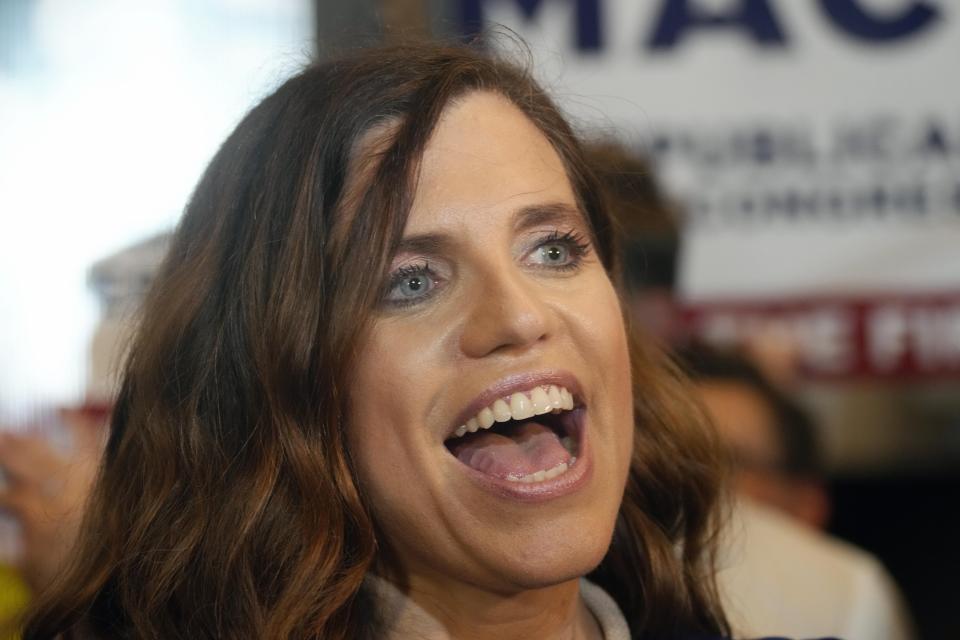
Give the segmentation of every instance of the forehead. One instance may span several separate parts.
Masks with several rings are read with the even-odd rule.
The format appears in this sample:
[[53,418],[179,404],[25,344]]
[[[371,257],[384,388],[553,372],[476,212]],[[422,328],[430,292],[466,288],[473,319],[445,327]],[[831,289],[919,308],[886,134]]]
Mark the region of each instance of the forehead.
[[408,234],[434,230],[438,227],[481,220],[498,220],[498,214],[548,202],[576,206],[576,199],[561,159],[548,140],[521,110],[499,94],[477,91],[452,102],[444,111],[423,154],[416,191],[406,230]]

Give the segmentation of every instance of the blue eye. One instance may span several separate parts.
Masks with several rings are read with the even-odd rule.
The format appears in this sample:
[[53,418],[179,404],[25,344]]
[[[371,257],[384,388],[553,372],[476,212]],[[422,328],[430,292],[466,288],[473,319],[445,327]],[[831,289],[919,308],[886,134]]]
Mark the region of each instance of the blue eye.
[[568,264],[571,258],[571,252],[569,247],[560,243],[553,243],[543,245],[538,248],[539,258],[543,265],[555,265],[562,266]]
[[577,269],[581,264],[585,256],[589,254],[591,248],[589,242],[577,233],[572,231],[562,234],[556,231],[551,233],[535,246],[528,259],[537,267],[563,271]]
[[384,299],[388,303],[401,306],[418,302],[430,296],[438,284],[438,279],[427,264],[422,265],[414,265],[400,268],[391,277],[389,287]]
[[402,296],[406,298],[410,298],[424,295],[433,288],[433,283],[429,276],[425,275],[416,275],[403,278],[396,286],[396,291]]

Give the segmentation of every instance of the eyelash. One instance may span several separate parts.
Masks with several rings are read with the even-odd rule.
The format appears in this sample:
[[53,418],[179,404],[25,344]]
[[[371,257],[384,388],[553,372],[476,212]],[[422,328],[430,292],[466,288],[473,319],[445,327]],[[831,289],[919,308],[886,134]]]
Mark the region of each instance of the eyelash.
[[[553,271],[569,272],[577,270],[582,266],[583,260],[591,251],[591,244],[583,235],[573,230],[562,232],[555,230],[547,236],[537,241],[527,253],[531,253],[550,245],[558,244],[565,245],[570,253],[570,263],[562,265],[538,265],[538,268]],[[420,304],[433,297],[436,290],[440,288],[437,284],[422,296],[405,300],[401,299],[390,300],[389,295],[398,285],[408,278],[419,276],[426,276],[436,283],[440,278],[431,266],[426,262],[402,266],[395,270],[391,276],[384,294],[384,304],[394,308],[403,308]]]
[[403,299],[391,300],[387,296],[402,282],[408,278],[419,276],[427,276],[435,282],[439,279],[438,275],[426,260],[422,263],[406,265],[398,268],[391,276],[384,294],[384,303],[389,306],[395,308],[402,308],[411,306],[422,303],[433,296],[437,288],[436,285],[423,296],[404,300]]
[[555,230],[546,237],[535,244],[532,250],[537,250],[552,244],[564,244],[570,251],[570,256],[571,260],[569,264],[557,266],[548,266],[544,265],[544,268],[552,270],[569,271],[579,269],[582,265],[582,261],[589,253],[591,249],[591,245],[587,239],[581,234],[576,231],[572,230],[562,233],[558,230]]

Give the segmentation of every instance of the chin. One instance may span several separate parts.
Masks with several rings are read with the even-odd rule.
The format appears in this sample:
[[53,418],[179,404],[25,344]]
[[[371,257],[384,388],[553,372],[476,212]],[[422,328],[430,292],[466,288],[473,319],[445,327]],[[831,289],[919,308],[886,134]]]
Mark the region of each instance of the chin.
[[491,573],[499,573],[509,583],[520,589],[535,589],[548,587],[585,576],[590,573],[602,562],[610,547],[622,499],[622,491],[610,490],[611,486],[622,487],[618,474],[613,479],[600,474],[594,479],[600,482],[578,498],[579,506],[564,513],[503,532],[488,556]]
[[526,544],[519,540],[512,545],[502,548],[503,553],[492,559],[489,564],[490,573],[500,577],[502,586],[509,585],[516,590],[528,590],[545,588],[580,578],[590,573],[601,563],[607,552],[612,539],[613,521],[603,527],[575,527],[565,529],[572,534],[547,540],[539,537]]
[[579,558],[567,558],[549,565],[542,563],[536,563],[524,568],[526,572],[522,574],[519,573],[516,566],[511,568],[511,581],[519,590],[531,590],[547,588],[573,580],[577,580],[591,573],[600,563],[605,555],[606,549],[599,553],[593,553]]

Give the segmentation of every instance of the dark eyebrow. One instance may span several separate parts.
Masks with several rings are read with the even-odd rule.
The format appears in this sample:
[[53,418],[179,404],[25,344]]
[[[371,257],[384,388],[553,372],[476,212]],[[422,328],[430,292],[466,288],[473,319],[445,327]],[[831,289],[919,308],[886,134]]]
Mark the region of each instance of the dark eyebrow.
[[403,238],[399,243],[394,254],[410,253],[433,255],[441,254],[450,249],[451,239],[446,234],[423,234]]
[[[534,227],[547,224],[556,225],[566,224],[573,225],[586,223],[586,218],[577,206],[564,203],[548,203],[525,206],[515,212],[514,217],[514,226],[517,231],[522,231]],[[448,235],[441,233],[428,233],[402,238],[393,254],[397,255],[407,253],[431,255],[438,255],[452,252],[454,241]]]
[[565,203],[548,203],[527,206],[520,209],[515,215],[515,230],[520,231],[546,224],[558,225],[563,224],[576,225],[586,223],[586,217],[578,207]]

